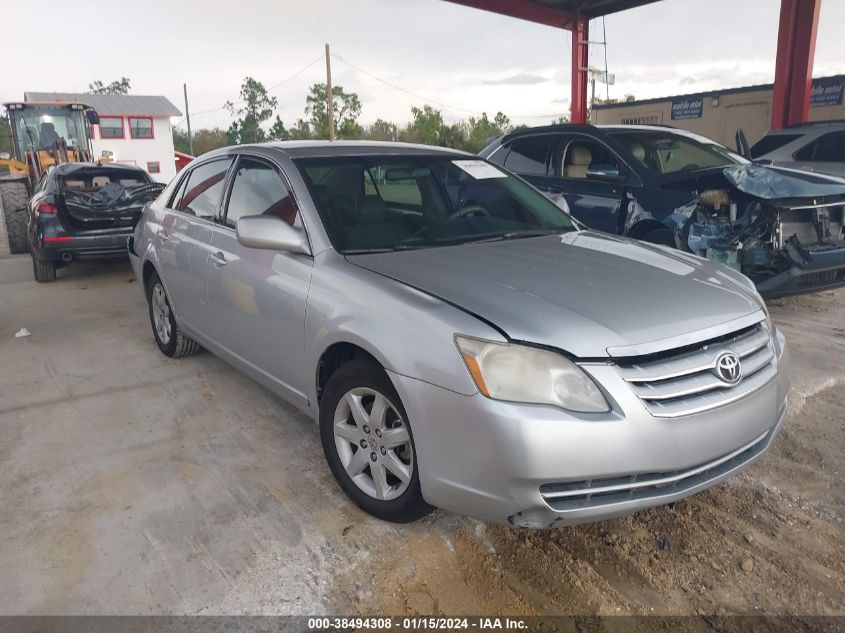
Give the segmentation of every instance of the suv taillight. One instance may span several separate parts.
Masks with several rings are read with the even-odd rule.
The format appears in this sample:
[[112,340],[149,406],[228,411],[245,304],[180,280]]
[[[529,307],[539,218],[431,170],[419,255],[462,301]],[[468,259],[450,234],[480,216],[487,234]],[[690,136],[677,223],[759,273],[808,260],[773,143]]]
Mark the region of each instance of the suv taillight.
[[40,214],[49,214],[56,215],[58,210],[56,206],[50,203],[45,201],[40,201],[35,206],[35,211]]

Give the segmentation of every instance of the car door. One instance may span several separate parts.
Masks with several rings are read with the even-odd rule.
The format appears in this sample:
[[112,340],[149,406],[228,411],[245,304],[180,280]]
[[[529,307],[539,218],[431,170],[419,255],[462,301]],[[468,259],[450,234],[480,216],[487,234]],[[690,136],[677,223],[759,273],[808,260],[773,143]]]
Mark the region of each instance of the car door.
[[796,164],[791,166],[811,169],[815,171],[841,176],[845,175],[845,131],[827,132],[820,136],[810,144],[795,152],[794,157]]
[[311,256],[244,247],[237,242],[236,223],[239,217],[254,215],[270,215],[304,231],[297,205],[287,180],[277,166],[260,157],[242,155],[238,159],[229,182],[222,220],[213,229],[209,288],[210,318],[209,331],[212,339],[225,355],[252,375],[272,388],[294,404],[307,405],[307,386],[303,375],[305,312],[313,262]]
[[211,239],[224,188],[225,177],[232,161],[230,156],[201,163],[187,171],[166,209],[156,236],[156,241],[161,275],[172,306],[183,327],[202,338],[207,335],[209,317],[208,306],[208,274],[210,269]]
[[617,235],[622,229],[622,211],[625,198],[625,182],[628,169],[618,156],[602,143],[586,135],[559,135],[551,163],[553,171],[552,190],[560,192],[566,200],[572,215],[588,227]]
[[557,141],[558,135],[546,133],[519,137],[494,152],[488,159],[519,175],[544,193],[558,204],[563,198],[564,191],[559,180],[555,175],[552,160]]

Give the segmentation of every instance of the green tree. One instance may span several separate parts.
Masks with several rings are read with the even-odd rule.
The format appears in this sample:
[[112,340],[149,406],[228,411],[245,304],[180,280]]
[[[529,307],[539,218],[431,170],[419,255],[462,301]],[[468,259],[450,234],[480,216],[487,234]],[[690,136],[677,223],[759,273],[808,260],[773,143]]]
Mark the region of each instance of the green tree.
[[108,84],[104,84],[101,80],[96,80],[89,84],[88,91],[92,94],[102,94],[127,95],[131,87],[129,78],[122,77],[118,80],[115,80]]
[[174,126],[172,130],[174,146],[174,150],[186,154],[190,154],[190,146],[187,133],[186,131]]
[[624,98],[625,103],[626,102],[633,102],[637,100],[635,95],[631,94],[626,94]]
[[[358,138],[363,135],[364,130],[357,121],[362,108],[358,95],[352,91],[348,93],[340,86],[332,86],[332,101],[335,132],[337,137],[351,139]],[[318,83],[311,86],[306,102],[305,112],[307,116],[314,136],[318,138],[328,138],[327,93],[326,83]]]
[[471,117],[466,121],[462,125],[465,137],[463,148],[467,151],[474,153],[478,152],[486,146],[491,138],[500,136],[510,131],[512,127],[509,118],[499,111],[491,122],[486,113],[482,113],[482,116],[478,119]]
[[460,122],[453,125],[442,125],[439,131],[437,143],[438,145],[455,149],[466,149],[467,141],[464,122]]
[[[202,128],[193,130],[193,155],[198,156],[210,151],[230,144],[229,141],[227,131],[218,127],[213,128]],[[187,132],[179,127],[173,127],[174,149],[182,153],[191,154]]]
[[277,114],[274,121],[268,132],[268,140],[277,141],[282,141],[289,140],[290,134],[286,128],[281,118]]
[[397,124],[382,119],[378,119],[366,129],[364,136],[368,139],[378,141],[395,141],[399,139],[400,132]]
[[551,122],[552,125],[562,125],[569,124],[570,120],[568,116],[564,115],[562,115]]
[[441,111],[433,108],[429,105],[425,105],[421,108],[414,106],[411,109],[413,118],[407,127],[404,134],[405,140],[420,143],[432,145],[438,144],[440,140],[440,132],[444,125]]
[[305,120],[300,118],[293,127],[288,130],[289,138],[291,140],[309,140],[314,138],[309,123]]
[[223,106],[233,115],[238,117],[232,124],[228,131],[228,139],[232,144],[253,143],[263,142],[268,136],[261,126],[264,122],[271,118],[278,103],[276,98],[269,95],[264,85],[260,82],[250,77],[245,77],[240,89],[240,100],[236,103],[229,101]]

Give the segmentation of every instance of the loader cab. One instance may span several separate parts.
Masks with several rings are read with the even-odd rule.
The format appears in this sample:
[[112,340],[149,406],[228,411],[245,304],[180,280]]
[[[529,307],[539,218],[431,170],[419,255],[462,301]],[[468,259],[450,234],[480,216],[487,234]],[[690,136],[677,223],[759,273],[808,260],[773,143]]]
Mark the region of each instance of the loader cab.
[[[7,110],[14,143],[15,159],[21,163],[30,163],[29,154],[46,152],[49,157],[58,162],[71,162],[90,161],[92,156],[90,139],[91,135],[91,125],[98,122],[97,112],[83,103],[62,103],[14,102],[5,104]],[[70,154],[66,157],[59,157],[54,154],[67,150]]]

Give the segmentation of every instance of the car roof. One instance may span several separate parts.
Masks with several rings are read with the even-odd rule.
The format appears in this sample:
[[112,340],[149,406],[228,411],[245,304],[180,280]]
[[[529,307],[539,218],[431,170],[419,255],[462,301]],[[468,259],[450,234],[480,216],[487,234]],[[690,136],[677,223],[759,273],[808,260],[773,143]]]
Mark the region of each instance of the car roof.
[[459,150],[442,147],[418,144],[395,142],[369,141],[358,141],[298,140],[229,146],[206,154],[226,154],[242,150],[253,149],[276,150],[291,158],[354,156],[405,155],[412,154],[441,154],[447,156],[466,157],[475,155]]
[[666,125],[634,125],[612,124],[593,125],[587,124],[561,124],[518,129],[501,137],[501,143],[523,136],[535,134],[576,132],[587,133],[593,133],[597,130],[605,132],[625,132],[646,131],[677,134],[701,142],[710,144],[715,143],[712,139],[681,129]]
[[776,130],[772,130],[767,133],[767,136],[780,135],[784,134],[809,133],[817,131],[822,132],[826,132],[832,129],[845,129],[845,120],[830,120],[826,121],[814,121],[795,124]]

